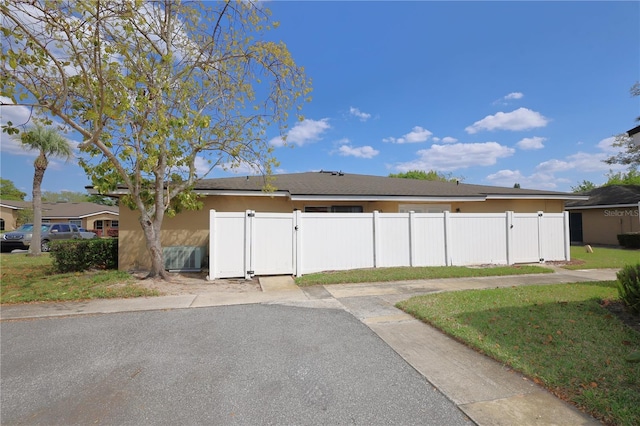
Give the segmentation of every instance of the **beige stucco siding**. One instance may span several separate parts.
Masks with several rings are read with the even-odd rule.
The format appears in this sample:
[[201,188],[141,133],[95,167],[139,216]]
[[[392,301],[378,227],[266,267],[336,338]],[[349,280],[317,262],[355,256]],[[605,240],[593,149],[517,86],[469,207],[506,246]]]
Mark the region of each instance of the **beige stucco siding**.
[[[386,213],[398,212],[399,204],[407,203],[357,201],[337,202],[293,201],[287,197],[275,196],[244,197],[228,196],[210,196],[202,199],[203,209],[196,211],[185,211],[172,218],[165,218],[162,229],[161,242],[162,246],[207,246],[209,235],[209,211],[213,209],[220,212],[235,212],[249,210],[260,212],[290,212],[296,209],[304,211],[305,206],[362,205],[364,212],[372,212],[376,210]],[[120,207],[119,226],[119,269],[124,270],[137,270],[149,268],[150,264],[145,241],[138,219],[138,213],[125,207]],[[553,213],[563,212],[564,207],[563,200],[489,200],[484,202],[450,203],[453,213],[459,208],[463,213],[473,213],[513,211],[519,213],[543,211]],[[433,204],[444,204],[441,202]]]
[[637,207],[630,207],[626,208],[587,209],[581,210],[571,210],[571,213],[582,213],[583,242],[586,244],[595,244],[618,245],[617,235],[621,233],[632,232],[640,232],[640,221]]
[[15,230],[17,227],[16,218],[17,220],[17,210],[5,207],[0,207],[0,218],[4,220],[4,230],[7,231]]

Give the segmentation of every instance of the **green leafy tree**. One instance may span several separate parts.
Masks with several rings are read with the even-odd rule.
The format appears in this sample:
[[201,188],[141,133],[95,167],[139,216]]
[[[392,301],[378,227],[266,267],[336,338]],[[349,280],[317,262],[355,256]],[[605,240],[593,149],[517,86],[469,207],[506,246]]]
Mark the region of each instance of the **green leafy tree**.
[[16,218],[16,226],[20,226],[27,223],[33,223],[34,216],[33,213],[33,209],[31,208],[25,208],[17,211]]
[[102,205],[113,206],[118,205],[117,199],[112,198],[104,196],[97,194],[92,194],[88,195],[87,201]]
[[521,187],[521,185],[519,183],[515,183],[513,187],[515,189],[520,189]]
[[412,170],[407,172],[394,174],[389,174],[389,177],[397,178],[416,179],[421,180],[438,181],[451,182],[455,183],[464,179],[455,177],[450,173],[441,173],[434,170],[427,171],[417,170]]
[[18,200],[23,201],[27,194],[21,191],[15,186],[14,182],[8,179],[0,178],[0,199],[5,200]]
[[572,186],[571,189],[573,193],[587,192],[598,187],[599,186],[592,182],[587,180],[584,180],[575,186]]
[[88,201],[89,195],[87,194],[77,192],[69,191],[53,192],[47,191],[42,194],[42,201],[52,203],[67,202],[71,203],[84,202]]
[[640,173],[636,169],[632,169],[627,172],[619,172],[615,173],[611,172],[607,175],[608,179],[604,186],[613,185],[640,185]]
[[[5,0],[0,5],[3,15],[1,30],[3,34],[0,81],[3,95],[22,105],[31,106],[45,116],[56,116],[82,137],[80,162],[98,193],[106,194],[118,187],[128,191],[120,202],[137,211],[152,263],[149,275],[167,277],[162,260],[161,227],[165,216],[171,216],[184,209],[202,208],[192,189],[197,181],[215,167],[232,168],[247,164],[268,176],[276,163],[266,130],[284,134],[290,109],[300,108],[311,88],[303,69],[296,65],[284,43],[270,41],[267,32],[277,26],[262,3],[250,1],[182,2],[174,0],[141,1],[91,0],[72,2],[49,1],[23,2]],[[16,131],[10,126],[4,131]]]
[[50,192],[48,191],[43,193],[42,198],[43,202],[55,203],[64,202],[74,203],[83,202],[90,202],[98,204],[112,206],[117,205],[116,199],[98,194],[90,194],[72,191]]
[[37,256],[41,254],[40,238],[41,234],[42,214],[42,197],[41,186],[45,172],[49,164],[49,157],[60,157],[68,160],[74,155],[70,144],[67,139],[60,135],[56,129],[50,127],[46,127],[40,124],[37,124],[27,131],[17,134],[11,136],[21,142],[24,149],[37,151],[38,155],[34,162],[34,172],[32,197],[33,203],[33,221],[34,225],[30,249],[30,255]]

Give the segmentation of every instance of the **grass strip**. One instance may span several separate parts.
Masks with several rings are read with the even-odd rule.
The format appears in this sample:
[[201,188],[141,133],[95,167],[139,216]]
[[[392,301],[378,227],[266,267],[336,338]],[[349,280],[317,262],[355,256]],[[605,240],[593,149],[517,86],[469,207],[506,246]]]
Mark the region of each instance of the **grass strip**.
[[473,348],[525,374],[563,399],[569,401],[608,424],[623,425],[640,425],[640,363],[627,363],[624,358],[640,348],[640,333],[628,327],[600,305],[610,303],[618,297],[614,281],[608,281],[506,288],[443,293],[414,297],[397,305],[400,309],[436,327]]
[[606,247],[592,247],[593,253],[587,252],[584,246],[571,246],[570,250],[571,258],[575,263],[564,266],[564,268],[572,270],[581,269],[596,269],[611,268],[618,269],[628,264],[635,264],[640,262],[640,250],[610,248]]
[[47,253],[37,257],[28,256],[24,254],[1,254],[0,259],[0,303],[5,304],[50,301],[69,301],[102,298],[122,298],[159,295],[158,291],[144,288],[136,285],[136,279],[126,272],[111,270],[90,271],[79,273],[58,274],[53,272],[51,257]]
[[517,265],[513,266],[483,267],[479,268],[457,266],[441,267],[400,267],[380,268],[358,269],[342,271],[332,271],[305,275],[295,279],[296,285],[305,286],[350,283],[399,281],[426,279],[453,278],[512,275],[546,273],[553,273],[552,269],[531,265]]

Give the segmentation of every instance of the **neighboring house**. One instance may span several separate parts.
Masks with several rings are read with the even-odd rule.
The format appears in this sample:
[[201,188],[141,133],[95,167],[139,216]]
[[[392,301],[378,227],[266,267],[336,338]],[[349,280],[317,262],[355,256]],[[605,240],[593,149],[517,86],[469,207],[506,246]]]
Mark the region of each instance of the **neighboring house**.
[[577,243],[591,244],[618,245],[617,234],[632,232],[640,232],[640,218],[639,214],[640,194],[640,185],[612,185],[596,188],[583,194],[589,196],[588,200],[567,202],[565,209],[570,212],[570,231],[571,241]]
[[[258,212],[289,212],[293,211],[339,213],[377,211],[387,213],[409,212],[426,213],[449,211],[467,213],[481,213],[513,211],[517,213],[533,213],[541,211],[548,213],[562,213],[566,200],[586,200],[584,196],[559,192],[496,187],[477,185],[350,174],[320,171],[303,173],[274,175],[269,183],[276,188],[272,193],[261,190],[266,183],[264,177],[250,176],[201,180],[195,185],[195,192],[202,195],[203,209],[196,211],[184,211],[172,218],[165,218],[163,225],[162,246],[206,246],[209,239],[209,211],[213,209],[219,212],[242,212],[249,209]],[[138,220],[138,212],[122,207],[120,211],[119,268],[123,270],[148,268],[150,264],[143,233]],[[126,194],[124,187],[119,193]]]
[[640,145],[640,125],[631,129],[626,132],[629,137],[633,140],[636,145]]
[[10,231],[14,230],[18,227],[17,223],[18,213],[19,211],[30,207],[33,203],[29,202],[13,200],[0,200],[0,231]]
[[[95,232],[99,235],[106,235],[113,229],[118,229],[119,225],[119,208],[116,206],[109,206],[88,202],[71,202],[49,203],[42,203],[42,219],[43,223],[72,223],[78,226]],[[4,230],[12,230],[17,228],[17,218],[19,210],[28,209],[32,208],[32,202],[26,201],[0,200],[0,208],[1,218],[0,225],[4,224]]]

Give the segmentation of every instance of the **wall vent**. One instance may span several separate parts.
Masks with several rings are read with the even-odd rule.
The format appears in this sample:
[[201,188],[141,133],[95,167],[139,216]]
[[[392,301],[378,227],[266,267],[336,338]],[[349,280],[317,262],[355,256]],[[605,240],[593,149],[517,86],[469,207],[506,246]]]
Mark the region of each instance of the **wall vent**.
[[189,246],[171,246],[163,248],[163,254],[165,269],[172,272],[186,272],[201,271],[202,267],[202,263],[205,253],[205,247]]

